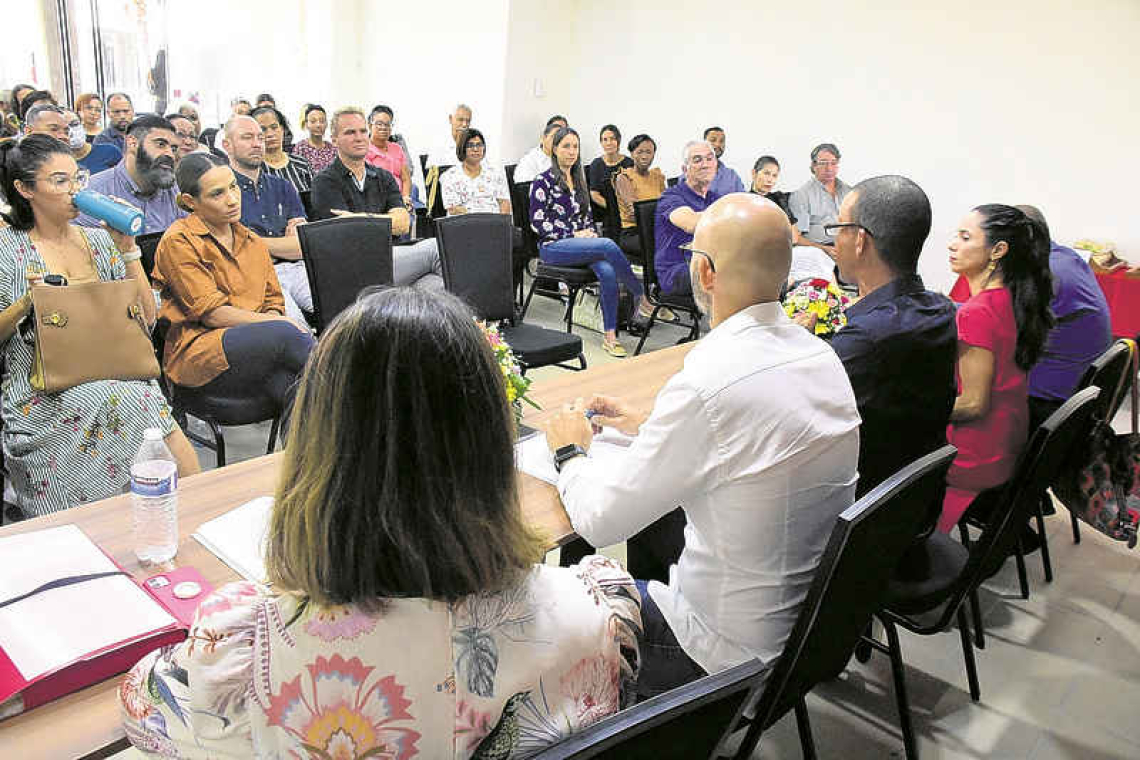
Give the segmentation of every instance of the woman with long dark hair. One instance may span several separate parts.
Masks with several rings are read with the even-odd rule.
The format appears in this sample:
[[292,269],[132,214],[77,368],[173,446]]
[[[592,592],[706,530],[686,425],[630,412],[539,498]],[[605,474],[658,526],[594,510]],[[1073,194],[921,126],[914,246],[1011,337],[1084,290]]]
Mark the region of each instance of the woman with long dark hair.
[[268,526],[265,565],[271,588],[243,581],[223,587],[202,603],[188,641],[148,656],[127,675],[119,692],[127,735],[139,748],[182,757],[523,757],[621,708],[632,695],[640,616],[633,579],[614,561],[594,555],[572,570],[541,564],[543,541],[526,525],[520,508],[513,449],[514,427],[498,363],[469,310],[453,295],[404,287],[369,292],[338,316],[315,349],[301,383]]
[[628,354],[616,337],[619,280],[645,309],[651,308],[645,300],[643,287],[618,245],[611,240],[597,236],[590,209],[590,198],[580,161],[578,132],[564,126],[555,133],[552,144],[551,168],[538,176],[532,183],[530,193],[530,222],[539,239],[539,255],[543,261],[556,266],[589,266],[597,276],[600,286],[604,333],[603,349],[612,356],[623,358]]
[[980,491],[1006,483],[1025,444],[1028,430],[1027,373],[1040,357],[1053,320],[1049,307],[1052,294],[1052,281],[1048,263],[1050,242],[1046,231],[1016,207],[1000,204],[988,204],[977,207],[961,221],[950,243],[950,268],[967,282],[970,294],[958,310],[958,395],[947,432],[948,441],[960,450],[947,476],[947,491],[938,529],[949,532]]
[[[138,252],[119,250],[108,231],[72,225],[78,213],[73,196],[86,185],[88,173],[75,162],[68,145],[46,134],[32,134],[18,143],[0,144],[0,184],[11,208],[4,218],[11,226],[0,230],[0,349],[5,367],[2,388],[3,447],[18,505],[27,516],[42,515],[121,493],[129,478],[128,468],[142,442],[145,428],[159,428],[178,463],[179,472],[183,477],[200,471],[195,452],[173,418],[161,391],[155,381],[96,380],[52,394],[32,389],[29,378],[34,364],[36,322],[31,318],[31,288],[50,274],[63,276],[69,284],[127,279],[124,260]],[[146,288],[139,296],[154,298]]]

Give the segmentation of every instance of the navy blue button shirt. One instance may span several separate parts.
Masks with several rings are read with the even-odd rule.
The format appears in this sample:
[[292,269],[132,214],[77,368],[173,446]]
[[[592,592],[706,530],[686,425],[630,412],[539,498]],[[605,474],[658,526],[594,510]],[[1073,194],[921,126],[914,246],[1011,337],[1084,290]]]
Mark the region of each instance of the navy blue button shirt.
[[875,290],[846,309],[847,325],[833,336],[831,344],[844,365],[855,394],[858,410],[862,419],[857,496],[861,496],[906,465],[946,444],[945,432],[956,396],[955,370],[957,353],[957,331],[954,305],[947,297],[926,290],[919,275],[906,275]]
[[289,220],[293,218],[304,218],[305,214],[298,192],[288,180],[278,177],[270,176],[266,171],[260,171],[256,183],[245,175],[235,172],[235,176],[242,195],[241,223],[262,237],[283,237]]
[[666,189],[658,200],[655,217],[655,268],[662,290],[666,293],[673,293],[677,291],[677,281],[688,268],[688,257],[678,246],[692,242],[693,235],[674,225],[669,219],[669,214],[680,207],[688,207],[697,212],[702,212],[719,197],[710,189],[703,198],[682,181],[674,186]]

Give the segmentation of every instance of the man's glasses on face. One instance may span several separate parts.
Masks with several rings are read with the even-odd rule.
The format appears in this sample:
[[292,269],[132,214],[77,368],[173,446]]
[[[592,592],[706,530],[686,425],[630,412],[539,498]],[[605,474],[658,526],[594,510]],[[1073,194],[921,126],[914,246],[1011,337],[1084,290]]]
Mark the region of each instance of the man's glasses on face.
[[711,255],[704,251],[694,248],[691,243],[679,245],[679,250],[687,251],[693,254],[697,254],[704,257],[708,262],[710,269],[713,273],[716,273],[715,263]]
[[698,154],[690,157],[689,162],[695,166],[699,166],[710,163],[715,163],[716,159],[715,154],[711,154],[704,156]]
[[845,228],[857,228],[862,230],[872,237],[875,237],[874,233],[861,224],[855,223],[836,223],[824,225],[824,231],[827,236],[833,240],[835,239],[840,231]]
[[816,167],[825,168],[833,168],[838,166],[839,162],[838,160],[823,160],[821,161],[816,161],[815,164]]
[[472,151],[477,151],[485,149],[485,144],[480,142],[472,142],[467,144],[467,150]]

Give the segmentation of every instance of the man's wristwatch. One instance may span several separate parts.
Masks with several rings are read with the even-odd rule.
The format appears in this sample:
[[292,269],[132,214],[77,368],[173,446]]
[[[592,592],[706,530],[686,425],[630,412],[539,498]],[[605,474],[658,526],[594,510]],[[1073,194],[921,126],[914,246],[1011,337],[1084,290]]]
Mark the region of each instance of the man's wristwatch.
[[554,454],[554,464],[557,471],[561,472],[564,463],[578,456],[586,456],[587,452],[583,447],[577,444],[571,444],[561,447],[556,450]]

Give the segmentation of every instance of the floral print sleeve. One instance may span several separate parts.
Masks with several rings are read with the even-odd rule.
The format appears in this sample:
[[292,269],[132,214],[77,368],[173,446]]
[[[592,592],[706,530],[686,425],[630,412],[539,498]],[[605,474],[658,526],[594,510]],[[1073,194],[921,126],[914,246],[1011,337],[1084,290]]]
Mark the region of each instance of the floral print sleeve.
[[545,171],[532,181],[530,193],[530,220],[532,228],[538,237],[540,245],[571,237],[576,230],[587,229],[593,226],[588,204],[579,204],[577,198],[553,181],[553,177],[550,171]]
[[121,713],[128,739],[140,750],[164,757],[248,757],[251,738],[247,701],[253,678],[253,641],[258,605],[262,592],[254,583],[238,582],[219,589],[202,602],[188,638],[180,644],[162,648],[144,658],[124,677],[119,690]]
[[638,639],[642,632],[640,609],[640,596],[632,577],[620,564],[611,558],[599,555],[584,557],[576,568],[577,573],[593,594],[611,610],[611,632],[620,652],[620,695],[622,708],[630,706],[635,702],[635,687],[640,665]]

